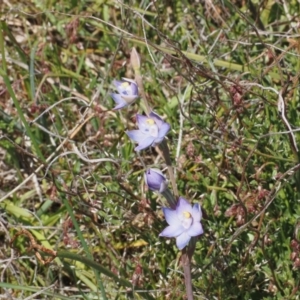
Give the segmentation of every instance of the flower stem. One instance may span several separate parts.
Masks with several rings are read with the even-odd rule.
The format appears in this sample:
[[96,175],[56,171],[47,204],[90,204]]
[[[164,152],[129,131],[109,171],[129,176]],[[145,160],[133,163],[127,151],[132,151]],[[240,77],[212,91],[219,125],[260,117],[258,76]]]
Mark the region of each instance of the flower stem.
[[187,299],[189,300],[193,300],[192,279],[191,281],[191,256],[186,246],[182,251],[182,254],[181,259],[184,271],[185,284],[186,290]]
[[170,190],[167,188],[166,190],[161,193],[166,199],[171,208],[174,209],[176,208],[177,202]]
[[[151,113],[152,109],[150,107],[144,90],[142,76],[141,77],[140,65],[141,63],[140,58],[135,48],[133,48],[131,52],[131,64],[133,68],[135,75],[135,80],[137,84],[140,96],[142,99],[144,103],[147,116]],[[167,144],[165,140],[161,143],[160,148],[162,151],[163,157],[167,165],[170,179],[172,186],[173,192],[176,198],[179,196],[174,174],[172,163],[170,156],[170,152]],[[158,146],[155,150],[159,150]]]
[[145,107],[145,111],[148,117],[151,112],[151,109],[148,103],[148,101],[144,90],[142,78],[140,69],[141,65],[141,60],[139,55],[135,48],[136,47],[133,47],[130,56],[130,62],[132,67],[134,71],[135,76],[135,80],[137,84],[139,92],[139,94],[141,97],[144,103]]
[[[155,147],[159,154],[162,152],[162,155],[167,165],[170,179],[174,195],[167,189],[162,194],[167,200],[171,208],[175,209],[177,203],[176,199],[178,199],[179,195],[175,179],[169,148],[166,140],[163,140],[159,147]],[[150,107],[144,90],[142,78],[140,70],[140,59],[138,54],[135,48],[133,48],[131,54],[131,62],[135,75],[135,80],[137,84],[141,98],[142,98],[145,106],[145,111],[148,116],[152,111]],[[193,251],[189,251],[186,247],[182,252],[182,261],[184,272],[187,300],[193,300],[193,295],[191,277],[191,258]]]
[[151,112],[151,109],[148,102],[143,86],[142,77],[139,69],[135,69],[135,80],[137,84],[139,92],[140,95],[144,103],[145,107],[145,111],[148,117]]
[[172,186],[173,192],[175,197],[178,198],[179,196],[178,189],[176,183],[173,169],[171,160],[170,153],[166,140],[164,140],[160,145],[160,149],[162,150],[163,156],[167,165],[170,179]]

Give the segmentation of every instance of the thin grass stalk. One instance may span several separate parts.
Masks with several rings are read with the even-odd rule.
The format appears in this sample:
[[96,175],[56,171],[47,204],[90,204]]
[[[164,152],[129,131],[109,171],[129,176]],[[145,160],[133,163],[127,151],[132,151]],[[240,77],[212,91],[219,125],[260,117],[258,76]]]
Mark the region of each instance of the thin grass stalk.
[[[62,197],[62,201],[65,206],[68,213],[69,214],[77,234],[79,239],[88,258],[92,260],[92,255],[89,250],[89,248],[82,234],[82,232],[77,221],[73,212],[73,210],[68,201],[66,198]],[[96,278],[98,284],[99,284],[101,292],[102,298],[105,300],[107,300],[105,289],[102,281],[100,277],[98,272],[94,269],[94,271]]]

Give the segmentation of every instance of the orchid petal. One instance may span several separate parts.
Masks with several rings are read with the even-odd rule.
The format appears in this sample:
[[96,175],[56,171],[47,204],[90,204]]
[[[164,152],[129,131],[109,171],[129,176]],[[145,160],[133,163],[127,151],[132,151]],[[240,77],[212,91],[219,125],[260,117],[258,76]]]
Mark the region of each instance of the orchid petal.
[[118,94],[113,94],[111,95],[113,99],[116,103],[117,105],[112,109],[117,110],[127,106],[128,104],[127,102],[123,100],[121,96]]
[[171,127],[170,126],[168,123],[164,123],[159,127],[158,138],[162,138],[163,139],[167,134],[170,130]]
[[144,174],[145,181],[149,189],[162,193],[167,187],[167,182],[166,178],[163,174],[159,169],[148,169]]
[[129,105],[126,103],[122,103],[117,105],[112,109],[114,110],[118,110],[127,106]]
[[161,143],[164,139],[165,138],[155,138],[154,142],[154,146],[155,146]]
[[134,102],[137,98],[138,97],[134,95],[130,96],[125,95],[121,95],[121,98],[128,104],[130,104]]
[[134,84],[130,84],[132,85],[130,86],[132,94],[138,96],[138,87],[136,83],[132,83]]
[[190,240],[190,236],[186,233],[185,232],[183,233],[176,238],[176,244],[179,250],[181,250],[188,244]]
[[167,181],[163,181],[160,186],[159,193],[163,193],[167,188],[168,186],[168,182]]
[[159,235],[159,236],[170,237],[176,237],[183,234],[184,232],[184,228],[179,224],[176,226],[169,226],[164,229]]
[[125,100],[124,100],[120,94],[110,93],[112,94],[110,94],[113,99],[117,104],[121,104],[123,103],[127,104]]
[[150,168],[152,169],[148,169],[152,171],[150,172],[154,172],[159,175],[163,177],[165,177],[163,173],[160,169],[154,168]]
[[199,203],[198,203],[194,204],[194,205],[192,209],[192,214],[194,222],[200,222],[200,221],[202,217],[202,211],[200,206]]
[[203,234],[204,231],[202,226],[201,223],[198,222],[194,222],[186,233],[190,236],[197,236],[201,234]]
[[185,212],[189,212],[192,216],[192,209],[191,205],[185,198],[181,197],[180,197],[177,204],[176,210],[178,215],[180,215],[184,213]]
[[[127,92],[126,93],[130,91],[131,94],[137,96],[138,92],[138,90],[137,83],[133,80],[125,78],[124,77],[122,81],[118,80],[113,80],[113,83],[118,91],[121,93]],[[128,85],[124,85],[124,83],[128,83]]]
[[133,130],[129,131],[126,131],[126,133],[130,139],[134,141],[135,142],[139,143],[142,142],[140,141],[145,139],[145,134],[143,133],[139,130]]
[[180,223],[176,210],[175,210],[168,208],[163,208],[163,212],[166,220],[169,225],[174,226],[175,226]]
[[146,134],[144,135],[149,135],[156,139],[158,135],[158,128],[156,124],[154,123],[152,124],[147,123],[143,124],[140,124],[139,127],[140,131],[144,133]]
[[113,80],[112,84],[113,82],[113,86],[114,84],[116,88],[119,89],[120,85],[121,87],[122,85],[124,82],[125,81]]
[[145,125],[147,121],[149,118],[149,117],[142,115],[138,114],[137,113],[136,118],[138,125],[139,129],[141,127],[139,126]]
[[153,144],[153,142],[154,138],[150,136],[149,136],[145,138],[141,141],[139,141],[139,145],[135,148],[135,151],[139,151],[144,149],[147,148]]
[[155,120],[155,122],[159,128],[161,127],[164,122],[162,118],[157,114],[152,111],[149,115],[149,117]]

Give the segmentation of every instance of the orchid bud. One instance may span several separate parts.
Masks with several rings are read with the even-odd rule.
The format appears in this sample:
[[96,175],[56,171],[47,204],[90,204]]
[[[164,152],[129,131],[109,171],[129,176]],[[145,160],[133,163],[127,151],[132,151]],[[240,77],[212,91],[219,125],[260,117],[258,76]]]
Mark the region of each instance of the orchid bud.
[[139,54],[138,53],[134,47],[133,47],[131,52],[130,59],[131,65],[134,70],[139,70],[140,68],[141,63]]
[[163,174],[159,169],[148,169],[145,173],[144,175],[145,181],[149,189],[160,193],[164,192],[167,188],[167,182],[166,178]]

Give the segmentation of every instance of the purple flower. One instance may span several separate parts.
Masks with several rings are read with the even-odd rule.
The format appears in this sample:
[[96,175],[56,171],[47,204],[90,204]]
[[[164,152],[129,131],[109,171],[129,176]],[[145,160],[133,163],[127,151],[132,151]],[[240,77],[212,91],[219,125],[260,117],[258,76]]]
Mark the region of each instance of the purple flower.
[[145,172],[144,176],[146,184],[150,190],[152,190],[160,193],[164,192],[167,188],[167,182],[166,178],[163,174],[159,169],[149,169]]
[[119,94],[115,93],[111,93],[111,96],[116,103],[117,105],[113,108],[116,110],[120,109],[127,106],[131,104],[137,99],[138,95],[138,87],[135,81],[130,79],[125,78],[121,78],[123,79],[122,81],[114,80],[113,83],[115,86]]
[[163,208],[163,212],[165,216],[166,220],[169,225],[161,232],[159,236],[170,237],[176,237],[176,244],[179,250],[183,249],[189,242],[191,238],[199,235],[203,233],[203,229],[200,221],[202,217],[202,213],[200,205],[196,204],[192,207],[188,201],[182,197],[180,197],[175,210],[168,208]]
[[137,152],[150,146],[154,146],[162,142],[164,138],[170,129],[170,125],[162,120],[160,116],[153,112],[152,111],[149,116],[145,116],[137,114],[137,121],[139,130],[134,130],[126,132],[130,139],[139,144],[135,149]]

